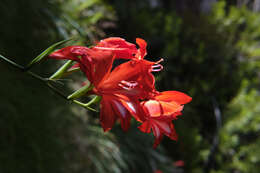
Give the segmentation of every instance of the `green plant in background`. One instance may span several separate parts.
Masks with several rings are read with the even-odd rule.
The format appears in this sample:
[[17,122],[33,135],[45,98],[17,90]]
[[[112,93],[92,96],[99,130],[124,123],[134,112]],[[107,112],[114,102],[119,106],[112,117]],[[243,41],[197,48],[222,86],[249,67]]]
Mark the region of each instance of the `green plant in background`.
[[225,113],[225,124],[221,132],[221,137],[219,149],[219,153],[216,158],[218,164],[217,171],[211,171],[214,172],[232,172],[237,171],[245,173],[253,173],[259,170],[259,165],[260,159],[259,155],[260,151],[258,146],[260,141],[258,137],[260,128],[259,127],[260,122],[259,113],[260,113],[259,104],[260,99],[258,91],[254,88],[249,87],[251,82],[245,79],[239,93],[232,101],[228,106],[228,109]]
[[[218,2],[210,15],[203,15],[196,13],[188,6],[186,11],[179,8],[180,1],[156,1],[158,5],[152,6],[149,0],[139,1],[135,0],[129,1],[115,0],[111,1],[93,0],[63,0],[35,1],[1,0],[0,5],[0,53],[6,55],[21,64],[28,62],[46,47],[54,42],[73,36],[80,37],[79,43],[88,45],[104,36],[121,36],[131,41],[137,36],[144,38],[151,44],[147,49],[155,60],[162,55],[168,59],[164,74],[157,76],[159,90],[173,88],[190,94],[194,99],[190,107],[186,108],[183,119],[177,121],[176,128],[180,135],[179,143],[164,141],[159,151],[152,151],[150,147],[152,138],[146,136],[145,143],[141,143],[139,139],[144,137],[135,133],[132,128],[126,135],[116,128],[110,133],[104,135],[94,115],[86,116],[86,111],[64,102],[50,92],[39,81],[32,82],[32,78],[0,63],[1,79],[0,95],[1,99],[0,136],[0,171],[13,173],[20,172],[135,172],[151,172],[159,168],[164,172],[173,172],[172,160],[185,160],[185,172],[203,172],[203,166],[209,155],[216,128],[213,100],[217,101],[223,117],[223,128],[220,132],[220,141],[211,166],[211,172],[259,172],[259,151],[258,147],[259,121],[258,114],[259,96],[259,83],[258,74],[260,65],[258,61],[259,51],[259,14],[251,11],[245,7],[241,8],[225,5],[224,1]],[[49,77],[49,65],[47,61],[42,67],[32,69],[33,72],[42,72]],[[37,102],[33,99],[37,95]]]
[[259,55],[259,39],[260,33],[259,20],[260,14],[251,11],[245,7],[239,8],[232,6],[225,12],[225,2],[222,1],[215,6],[213,15],[214,21],[219,24],[218,26],[219,32],[224,31],[230,35],[230,42],[232,42],[238,51],[237,52],[238,59],[245,65],[241,68],[247,69],[247,72],[240,87],[238,94],[232,99],[224,113],[224,125],[220,135],[221,138],[219,148],[219,152],[216,157],[216,166],[214,172],[236,172],[251,173],[256,172],[260,169],[259,164],[259,143],[258,137],[260,124],[259,119],[259,85],[260,81],[258,76],[259,72],[259,63],[258,59]]

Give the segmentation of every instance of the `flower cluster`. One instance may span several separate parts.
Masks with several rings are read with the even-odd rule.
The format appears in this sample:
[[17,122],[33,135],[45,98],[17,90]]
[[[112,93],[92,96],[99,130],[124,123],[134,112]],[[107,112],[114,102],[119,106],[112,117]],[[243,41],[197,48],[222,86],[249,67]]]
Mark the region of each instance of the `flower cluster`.
[[[79,46],[71,46],[63,48],[49,55],[49,58],[60,59],[66,59],[78,62],[71,68],[79,67],[93,86],[90,92],[91,94],[95,94],[101,97],[100,106],[100,122],[104,130],[107,131],[111,129],[116,121],[119,120],[122,128],[125,132],[130,126],[130,122],[132,117],[142,124],[138,128],[145,133],[150,133],[152,131],[155,137],[154,148],[159,144],[165,134],[167,136],[171,139],[177,140],[177,136],[172,121],[176,119],[182,113],[183,105],[191,101],[192,98],[181,92],[175,91],[168,91],[160,92],[155,89],[155,79],[152,72],[162,71],[163,67],[160,63],[162,59],[156,62],[152,62],[144,59],[147,53],[146,49],[147,44],[143,39],[137,38],[136,43],[140,47],[136,49],[136,45],[128,42],[121,38],[117,37],[112,37],[100,41],[94,46],[90,48]],[[112,66],[115,59],[122,59],[129,60],[116,67],[112,70]]]

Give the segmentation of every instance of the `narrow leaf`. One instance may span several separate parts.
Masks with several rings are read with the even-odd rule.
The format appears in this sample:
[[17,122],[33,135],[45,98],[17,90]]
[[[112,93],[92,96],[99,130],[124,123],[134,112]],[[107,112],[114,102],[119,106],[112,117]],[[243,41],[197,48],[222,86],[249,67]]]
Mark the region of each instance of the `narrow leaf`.
[[49,47],[34,59],[26,66],[26,70],[30,69],[32,66],[33,65],[41,61],[42,60],[48,55],[54,51],[57,47],[70,41],[74,39],[71,38],[69,39],[58,42],[54,44]]

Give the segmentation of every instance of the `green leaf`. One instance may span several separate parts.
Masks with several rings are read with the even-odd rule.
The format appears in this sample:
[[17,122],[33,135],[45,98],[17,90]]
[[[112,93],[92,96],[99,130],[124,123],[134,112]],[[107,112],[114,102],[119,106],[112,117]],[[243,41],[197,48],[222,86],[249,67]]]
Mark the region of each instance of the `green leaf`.
[[25,69],[27,70],[31,68],[32,66],[33,65],[39,62],[45,58],[45,57],[54,51],[57,47],[70,41],[74,39],[71,38],[69,39],[58,42],[54,44],[49,47],[34,59],[27,65]]

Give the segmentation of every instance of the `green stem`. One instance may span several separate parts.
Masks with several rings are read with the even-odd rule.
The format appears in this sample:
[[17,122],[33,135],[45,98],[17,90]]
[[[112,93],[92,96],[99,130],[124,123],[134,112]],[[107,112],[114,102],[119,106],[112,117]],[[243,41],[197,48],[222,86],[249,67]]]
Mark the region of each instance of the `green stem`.
[[3,60],[11,65],[16,68],[20,70],[24,71],[25,68],[22,66],[16,63],[1,55],[0,54],[0,58],[4,59]]
[[[25,68],[22,66],[7,58],[1,55],[0,54],[0,58],[4,59],[3,60],[17,69],[23,71],[24,73]],[[48,81],[48,79],[44,78],[43,78],[40,76],[30,71],[26,71],[27,73],[28,74],[33,77],[44,82]]]
[[73,103],[80,105],[80,106],[95,112],[99,112],[98,111],[88,106],[88,105],[76,100],[72,100]]
[[[44,78],[30,71],[25,71],[25,68],[22,66],[8,59],[1,55],[0,56],[1,60],[2,59],[9,64],[18,69],[24,72],[25,72],[34,78],[43,82],[48,86],[48,88],[52,90],[52,91],[66,100],[69,100],[65,94],[52,85],[51,84],[50,82],[54,82],[54,81],[47,78]],[[90,107],[88,107],[92,104],[97,102],[98,101],[98,97],[101,97],[99,96],[95,96],[91,101],[86,104],[83,103],[73,99],[72,102],[85,108],[92,111],[97,112],[99,112],[98,111]],[[91,90],[93,87],[94,86],[90,85],[85,88],[84,92]],[[65,64],[69,64],[69,61],[68,63]],[[55,72],[54,76],[56,74]]]
[[66,100],[68,100],[66,95],[62,92],[53,86],[49,83],[46,83],[49,89],[53,90],[52,91]]
[[36,79],[37,79],[44,82],[48,82],[48,79],[46,78],[44,78],[30,71],[26,71],[27,75],[28,74]]

